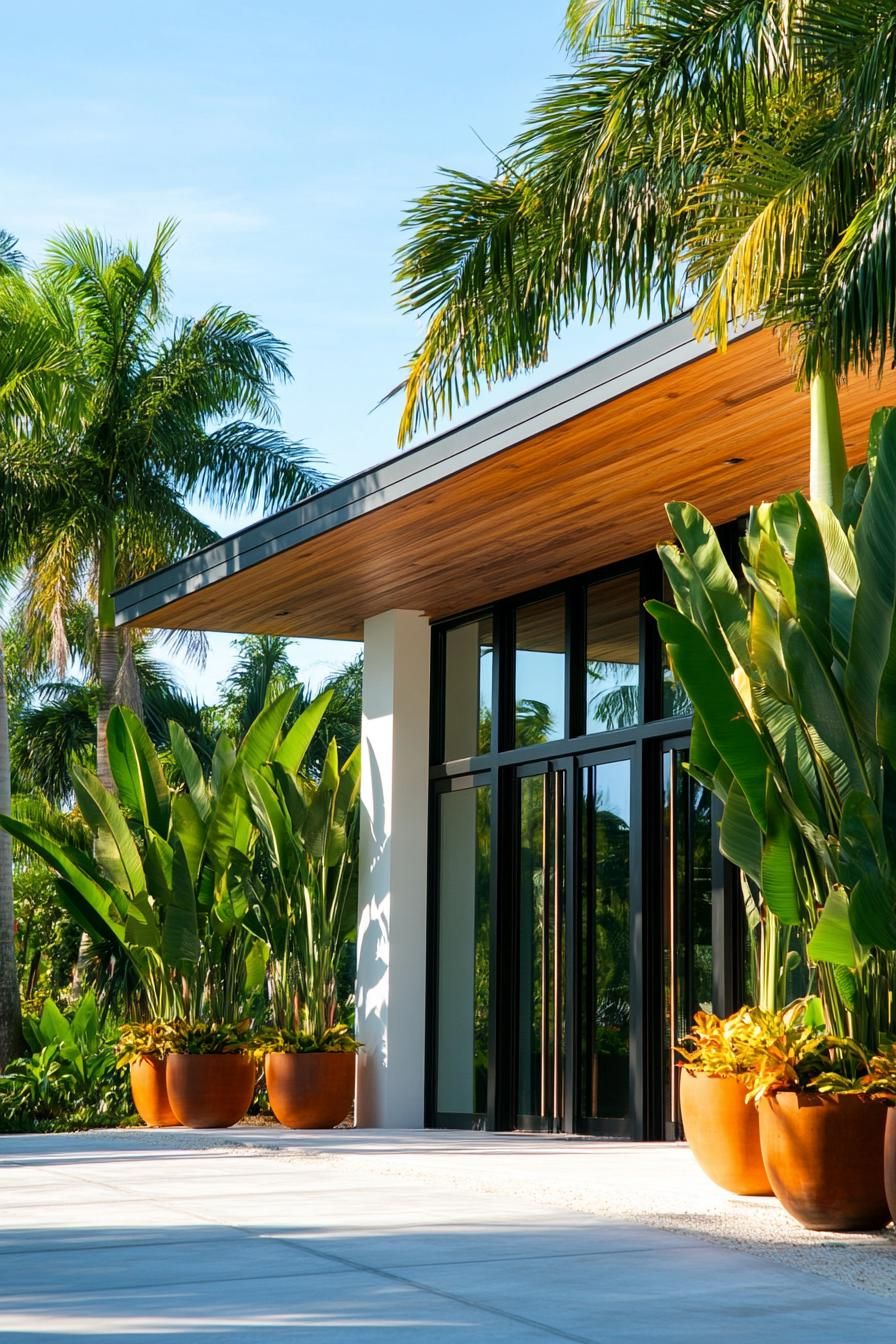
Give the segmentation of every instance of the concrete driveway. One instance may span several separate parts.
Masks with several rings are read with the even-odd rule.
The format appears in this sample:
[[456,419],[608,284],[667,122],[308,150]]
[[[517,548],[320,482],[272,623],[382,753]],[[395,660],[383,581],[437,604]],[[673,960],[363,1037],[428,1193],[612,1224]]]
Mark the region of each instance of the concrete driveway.
[[0,1336],[11,1340],[198,1341],[443,1341],[650,1341],[736,1344],[768,1337],[796,1344],[892,1337],[896,1291],[896,1237],[815,1239],[799,1231],[768,1201],[733,1201],[704,1182],[684,1148],[434,1132],[398,1134],[352,1131],[298,1136],[277,1128],[203,1134],[138,1130],[81,1135],[0,1137]]

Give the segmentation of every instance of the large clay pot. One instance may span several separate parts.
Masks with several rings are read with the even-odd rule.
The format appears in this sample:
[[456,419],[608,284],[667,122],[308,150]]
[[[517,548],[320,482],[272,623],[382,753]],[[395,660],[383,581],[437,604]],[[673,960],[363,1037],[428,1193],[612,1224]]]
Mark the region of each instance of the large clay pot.
[[682,1069],[680,1073],[680,1109],[686,1138],[700,1167],[719,1186],[738,1195],[771,1195],[772,1191],[763,1163],[760,1149],[758,1116],[755,1105],[748,1103],[745,1085],[735,1077],[715,1077]]
[[143,1122],[151,1127],[176,1126],[179,1122],[171,1108],[168,1097],[166,1076],[167,1070],[165,1058],[145,1055],[130,1064],[130,1084],[134,1105]]
[[854,1094],[825,1095],[809,1092],[782,1091],[762,1099],[759,1105],[760,1139],[763,1158],[772,1188],[785,1209],[807,1228],[820,1231],[872,1231],[884,1227],[890,1218],[884,1186],[883,1153],[887,1108],[873,1099]]
[[891,1218],[896,1224],[896,1106],[888,1106],[885,1130],[884,1153],[884,1175],[885,1189]]
[[192,1128],[224,1128],[232,1126],[244,1117],[252,1100],[256,1079],[256,1065],[250,1057],[236,1053],[199,1055],[170,1054],[167,1061],[167,1081],[169,1101],[176,1118],[182,1125]]
[[341,1123],[350,1110],[354,1094],[355,1058],[353,1053],[332,1051],[324,1052],[289,1053],[275,1052],[265,1057],[265,1076],[272,1110],[280,1123],[291,1128],[310,1129],[331,1128]]

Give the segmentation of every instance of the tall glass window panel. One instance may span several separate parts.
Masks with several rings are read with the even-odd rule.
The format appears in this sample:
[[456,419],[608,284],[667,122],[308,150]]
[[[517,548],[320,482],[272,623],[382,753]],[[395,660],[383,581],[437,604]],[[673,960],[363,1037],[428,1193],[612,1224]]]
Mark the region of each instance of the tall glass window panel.
[[[664,645],[661,646],[663,685],[663,717],[680,717],[689,716],[692,712],[692,705],[683,687],[674,679]],[[663,601],[672,607],[676,605],[668,579],[663,575]]]
[[439,794],[439,814],[437,1038],[437,1110],[445,1115],[483,1115],[486,1109],[488,1062],[490,905],[489,901],[491,790],[487,785]]
[[566,666],[566,612],[565,597],[560,594],[518,607],[516,618],[516,659],[515,663],[516,689],[516,723],[515,742],[518,747],[535,745],[563,738],[566,730],[565,716]]
[[631,763],[626,759],[595,764],[580,771],[580,793],[582,808],[582,964],[582,1047],[581,1108],[585,1119],[626,1118],[629,1114],[629,1086],[631,1014],[631,900],[630,887]]
[[587,598],[586,657],[586,732],[591,733],[635,725],[640,717],[640,578],[637,571],[589,586]]
[[443,759],[448,760],[464,759],[489,752],[491,748],[492,706],[493,621],[490,615],[448,630],[445,637],[445,690]]
[[688,750],[684,747],[667,749],[663,756],[665,936],[664,940],[665,1050],[667,1063],[665,1073],[667,1125],[677,1117],[675,1086],[677,1070],[675,1048],[690,1029],[695,1011],[712,1008],[713,985],[712,906],[712,830],[710,793],[684,770]]

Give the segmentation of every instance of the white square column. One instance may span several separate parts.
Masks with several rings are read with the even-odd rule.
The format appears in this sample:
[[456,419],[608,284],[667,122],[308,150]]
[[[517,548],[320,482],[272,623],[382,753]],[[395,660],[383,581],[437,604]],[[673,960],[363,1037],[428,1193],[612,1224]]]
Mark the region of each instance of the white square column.
[[428,618],[417,612],[392,610],[365,621],[362,708],[362,762],[356,993],[356,1033],[364,1048],[358,1057],[355,1124],[361,1127],[419,1128],[424,1124],[425,1001],[430,654],[431,636]]

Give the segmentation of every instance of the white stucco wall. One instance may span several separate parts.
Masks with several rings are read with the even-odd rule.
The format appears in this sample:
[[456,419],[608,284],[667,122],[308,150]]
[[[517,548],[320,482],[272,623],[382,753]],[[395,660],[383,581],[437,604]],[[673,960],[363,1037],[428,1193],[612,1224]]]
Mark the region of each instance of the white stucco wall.
[[360,836],[356,1031],[364,1049],[357,1059],[356,1124],[363,1127],[422,1127],[424,1116],[425,995],[430,639],[429,619],[419,613],[394,610],[365,621],[362,714],[361,832]]

